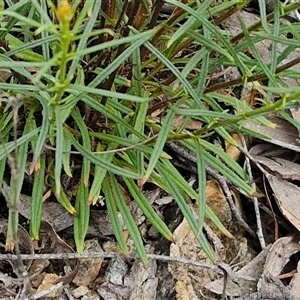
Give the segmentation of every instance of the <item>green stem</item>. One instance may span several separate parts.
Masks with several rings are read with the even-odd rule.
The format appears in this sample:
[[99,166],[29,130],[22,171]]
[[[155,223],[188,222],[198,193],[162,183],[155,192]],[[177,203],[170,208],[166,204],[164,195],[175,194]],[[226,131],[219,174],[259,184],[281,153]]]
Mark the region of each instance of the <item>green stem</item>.
[[66,86],[67,86],[69,82],[66,78],[67,70],[67,62],[68,64],[70,46],[72,39],[72,37],[69,32],[70,30],[70,22],[61,22],[60,35],[60,49],[61,53],[60,57],[58,61],[58,66],[59,74],[58,81],[55,86],[55,90],[56,92],[55,96],[53,100],[53,105],[58,105],[60,104],[64,94]]
[[233,119],[227,120],[219,121],[213,124],[208,124],[202,128],[196,131],[191,134],[183,134],[171,136],[167,141],[178,141],[188,139],[190,139],[192,135],[195,136],[200,136],[212,130],[217,128],[226,126],[237,123],[241,121],[249,118],[253,118],[257,117],[261,115],[265,115],[268,113],[280,110],[288,103],[299,97],[300,97],[300,91],[288,97],[284,96],[279,100],[272,105],[267,105],[263,107],[243,113],[239,115],[233,116]]

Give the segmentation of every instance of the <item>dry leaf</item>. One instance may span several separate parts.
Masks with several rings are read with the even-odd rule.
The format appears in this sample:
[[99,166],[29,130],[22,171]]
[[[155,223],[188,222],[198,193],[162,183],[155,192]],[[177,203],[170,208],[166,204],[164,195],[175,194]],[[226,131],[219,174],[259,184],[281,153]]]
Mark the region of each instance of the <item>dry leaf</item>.
[[[56,234],[53,228],[48,222],[42,221],[40,231],[40,239],[43,246],[41,249],[41,253],[53,254],[57,253],[59,254],[68,253],[74,253],[74,250]],[[57,282],[62,282],[66,284],[70,283],[76,275],[78,267],[78,259],[62,259],[58,262],[55,260],[50,260],[50,265],[48,269],[53,269],[53,273],[57,273],[57,271],[65,275],[59,278]]]
[[[263,272],[265,261],[271,247],[271,244],[263,250],[245,266],[240,270],[227,279],[226,290],[226,296],[237,297],[249,294],[255,291],[257,283]],[[223,290],[223,278],[209,283],[205,285],[205,288],[217,294],[222,294]],[[239,275],[246,276],[254,280],[245,280],[239,277]]]
[[141,262],[137,260],[135,261],[130,270],[126,263],[121,258],[117,258],[111,260],[105,274],[105,282],[98,287],[97,291],[104,300],[114,300],[112,299],[121,300],[134,300],[138,299],[149,300],[156,299],[156,295],[158,280],[156,277],[156,270],[157,266],[155,260],[149,260],[149,264],[146,269]]
[[[59,278],[57,274],[52,273],[50,274],[45,274],[44,278],[40,286],[38,287],[37,292],[38,293],[46,290],[54,286],[57,282]],[[47,293],[46,299],[54,299],[61,296],[63,291],[63,287],[62,287],[58,289],[48,294]]]
[[300,125],[300,108],[298,107],[296,108],[292,108],[290,109],[292,116],[296,122],[297,121]]
[[300,231],[300,207],[299,205],[300,189],[299,187],[287,181],[272,175],[267,175],[267,178],[274,193],[275,198],[278,206],[283,215]]
[[263,167],[273,174],[280,178],[290,180],[300,180],[300,165],[295,163],[288,160],[277,157],[267,158],[268,157],[258,156],[253,156],[256,162],[260,163]]
[[[214,212],[225,226],[225,227],[229,225],[231,223],[232,219],[232,215],[230,207],[225,196],[224,195],[222,190],[219,184],[216,180],[208,180],[206,184],[206,200],[207,204]],[[209,221],[209,225],[215,228],[212,223],[212,222]]]
[[278,117],[273,116],[268,118],[272,123],[276,124],[276,128],[272,128],[268,127],[246,120],[247,121],[242,121],[242,125],[247,128],[261,133],[270,137],[270,139],[265,139],[266,141],[279,146],[298,152],[300,152],[299,134],[296,128],[288,122]]
[[293,295],[300,297],[300,263],[298,260],[297,267],[297,271],[294,275],[290,283],[290,290]]
[[176,293],[176,299],[179,300],[192,300],[194,299],[190,297],[188,292],[186,288],[182,282],[178,281],[177,281],[174,288]]
[[[99,257],[100,258],[91,258],[79,259],[79,262],[78,271],[75,277],[72,282],[78,286],[86,286],[95,280],[101,268],[103,262],[103,258]],[[99,244],[98,239],[90,239],[92,240],[87,240],[84,244],[84,249],[83,253],[95,252],[102,253],[103,251],[100,245]]]
[[300,251],[300,247],[299,240],[295,237],[290,236],[288,237],[284,237],[277,240],[272,246],[267,257],[263,273],[261,278],[258,284],[258,290],[264,289],[271,291],[279,292],[278,288],[274,284],[267,281],[264,274],[270,274],[275,277],[281,274],[283,269],[290,260],[291,256],[299,251]]
[[[225,149],[227,154],[236,161],[239,161],[241,157],[241,152],[237,147],[233,145],[228,143],[229,142],[225,142]],[[232,134],[232,136],[231,136],[235,141],[238,145],[241,145],[241,140],[238,134]]]

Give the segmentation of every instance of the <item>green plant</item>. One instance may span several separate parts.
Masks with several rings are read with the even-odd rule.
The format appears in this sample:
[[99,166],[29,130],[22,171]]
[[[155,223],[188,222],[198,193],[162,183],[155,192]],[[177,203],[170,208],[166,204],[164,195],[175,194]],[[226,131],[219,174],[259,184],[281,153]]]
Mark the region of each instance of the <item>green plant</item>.
[[[205,202],[206,179],[204,165],[209,164],[248,194],[255,193],[247,182],[247,173],[222,150],[205,139],[208,135],[217,134],[231,144],[236,144],[230,135],[231,131],[249,132],[239,121],[250,118],[268,126],[272,125],[263,115],[275,111],[281,113],[288,105],[292,107],[299,96],[299,88],[288,89],[276,74],[278,64],[284,59],[274,51],[271,65],[266,65],[255,50],[254,43],[266,39],[265,29],[275,48],[279,41],[288,44],[286,55],[297,47],[299,40],[289,41],[279,37],[290,29],[279,25],[280,12],[273,14],[274,25],[271,29],[263,21],[263,27],[256,26],[252,36],[242,22],[244,39],[238,43],[217,27],[218,23],[246,5],[248,1],[233,0],[220,2],[214,6],[212,0],[199,1],[191,0],[187,5],[175,0],[165,1],[177,7],[167,20],[158,22],[158,13],[164,1],[156,1],[153,7],[146,1],[134,0],[130,2],[117,0],[74,1],[72,7],[64,0],[59,3],[57,8],[48,0],[19,1],[15,4],[7,0],[5,9],[0,12],[2,16],[0,66],[2,72],[8,74],[8,79],[0,78],[1,101],[0,112],[0,130],[2,144],[0,148],[0,185],[3,179],[6,164],[11,152],[18,163],[18,178],[11,177],[10,188],[10,198],[16,208],[26,169],[26,164],[30,161],[29,173],[34,177],[32,194],[30,234],[33,239],[39,239],[39,226],[41,218],[44,181],[48,176],[50,187],[58,202],[74,215],[74,235],[77,251],[82,251],[84,239],[88,228],[90,206],[96,203],[100,193],[104,194],[107,207],[117,239],[123,252],[129,254],[117,216],[120,211],[141,258],[146,265],[147,259],[141,237],[123,197],[121,185],[125,188],[147,217],[164,237],[172,241],[172,234],[142,194],[141,189],[147,181],[158,185],[174,197],[207,255],[213,260],[214,255],[202,231],[205,213],[225,235],[231,236]],[[253,80],[260,76],[269,80],[269,86],[263,87],[269,94],[270,100],[255,109],[233,97],[219,94],[214,87],[206,88],[206,79],[215,66],[237,66],[242,73],[240,82],[225,83],[227,88]],[[167,141],[177,141],[196,154],[198,162],[198,192],[192,189],[184,178],[171,162],[170,157],[163,149]],[[74,178],[73,164],[80,165],[79,183],[74,206],[70,200],[62,183],[62,174]],[[7,238],[7,249],[13,242],[12,233],[18,221],[16,211],[12,210]],[[184,128],[191,117],[205,124],[193,133]],[[186,198],[198,200],[199,208],[198,218],[194,217]],[[183,125],[174,129],[172,124],[176,114],[186,117]],[[157,118],[150,115],[154,108],[164,108],[166,113]],[[242,52],[250,46],[257,59],[249,58]],[[281,94],[282,98],[273,103],[271,99],[272,93]],[[234,109],[224,111],[220,102]],[[201,72],[188,76],[196,68],[201,68]],[[82,159],[74,158],[74,148]],[[168,99],[157,104],[158,97]],[[18,113],[18,125],[14,119],[14,114]],[[172,88],[170,84],[176,81],[178,86]],[[297,75],[296,71],[288,74],[292,77]],[[262,14],[262,21],[267,20],[267,16]],[[166,79],[162,68],[167,69]],[[289,11],[282,9],[281,14]]]

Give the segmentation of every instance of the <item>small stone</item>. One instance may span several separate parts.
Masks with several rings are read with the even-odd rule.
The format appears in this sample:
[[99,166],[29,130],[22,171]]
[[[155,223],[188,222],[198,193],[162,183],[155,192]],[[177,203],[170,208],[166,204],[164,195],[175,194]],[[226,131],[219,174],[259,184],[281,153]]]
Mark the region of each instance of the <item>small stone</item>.
[[72,293],[75,298],[79,298],[89,293],[89,291],[90,291],[88,287],[84,286],[79,286],[79,287],[72,291]]

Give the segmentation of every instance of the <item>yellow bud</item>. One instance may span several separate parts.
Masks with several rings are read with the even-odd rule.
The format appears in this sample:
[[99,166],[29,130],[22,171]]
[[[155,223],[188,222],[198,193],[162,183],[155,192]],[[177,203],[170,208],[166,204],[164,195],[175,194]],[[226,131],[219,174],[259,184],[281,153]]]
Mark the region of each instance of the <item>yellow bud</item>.
[[74,14],[70,4],[68,0],[62,0],[58,5],[56,11],[56,15],[58,20],[64,23],[69,22],[72,20]]

